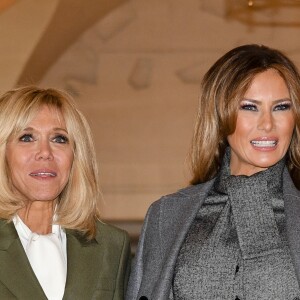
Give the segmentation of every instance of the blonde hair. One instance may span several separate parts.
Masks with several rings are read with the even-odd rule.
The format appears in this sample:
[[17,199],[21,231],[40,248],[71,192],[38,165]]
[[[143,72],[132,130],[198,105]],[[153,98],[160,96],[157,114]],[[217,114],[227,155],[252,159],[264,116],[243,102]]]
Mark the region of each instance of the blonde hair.
[[298,70],[291,60],[279,51],[262,45],[256,45],[254,44],[241,46],[233,49],[217,60],[204,76],[202,83],[202,94],[200,98],[198,112],[191,149],[191,166],[193,174],[191,184],[201,183],[211,179],[215,176],[219,169],[224,155],[225,149],[228,146],[227,137],[235,131],[238,107],[240,102],[250,85],[253,79],[256,75],[269,69],[275,69],[285,81],[288,88],[293,106],[293,110],[295,117],[295,129],[287,155],[287,165],[296,187],[300,187],[300,140],[300,78]]
[[77,230],[86,235],[89,239],[94,237],[96,232],[96,221],[100,216],[99,202],[100,194],[98,180],[98,171],[93,140],[90,128],[85,118],[75,105],[72,98],[66,93],[55,89],[43,89],[32,86],[28,86],[11,90],[7,92],[0,97],[0,168],[1,172],[0,179],[0,216],[1,218],[10,220],[17,211],[25,205],[24,200],[15,198],[17,197],[12,191],[8,167],[6,161],[6,145],[10,137],[23,130],[26,126],[34,117],[41,108],[46,105],[61,112],[65,122],[70,142],[73,146],[74,157],[68,182],[64,189],[60,194],[56,210],[57,218],[57,223],[65,228]]

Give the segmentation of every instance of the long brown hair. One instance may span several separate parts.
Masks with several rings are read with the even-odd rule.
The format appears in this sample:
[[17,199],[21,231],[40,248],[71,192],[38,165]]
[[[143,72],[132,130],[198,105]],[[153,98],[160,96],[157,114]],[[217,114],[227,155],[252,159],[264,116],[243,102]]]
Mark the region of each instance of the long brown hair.
[[285,81],[289,91],[295,116],[295,129],[287,155],[287,165],[296,187],[300,189],[300,81],[300,75],[294,63],[280,51],[261,45],[252,44],[240,46],[231,50],[217,60],[204,76],[202,83],[202,94],[200,98],[198,112],[191,149],[191,166],[193,174],[191,184],[196,184],[212,179],[218,171],[227,145],[227,137],[235,131],[238,107],[240,101],[249,87],[253,79],[256,75],[269,69],[275,69]]

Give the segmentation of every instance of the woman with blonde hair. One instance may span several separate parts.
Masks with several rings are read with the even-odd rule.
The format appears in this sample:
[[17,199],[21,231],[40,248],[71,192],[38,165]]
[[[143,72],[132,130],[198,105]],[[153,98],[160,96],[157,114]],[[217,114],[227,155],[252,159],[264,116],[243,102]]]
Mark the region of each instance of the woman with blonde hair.
[[173,194],[164,197],[151,205],[144,223],[128,288],[127,299],[184,300],[227,300],[260,299],[293,300],[300,299],[300,180],[300,75],[294,63],[281,52],[261,45],[245,45],[233,49],[217,60],[204,76],[191,156],[193,174],[192,185]]
[[130,250],[128,237],[125,232],[100,221],[98,173],[92,136],[89,126],[85,118],[78,110],[69,95],[56,89],[45,89],[29,86],[11,90],[0,96],[0,266],[0,299],[7,299],[123,299],[130,267]]

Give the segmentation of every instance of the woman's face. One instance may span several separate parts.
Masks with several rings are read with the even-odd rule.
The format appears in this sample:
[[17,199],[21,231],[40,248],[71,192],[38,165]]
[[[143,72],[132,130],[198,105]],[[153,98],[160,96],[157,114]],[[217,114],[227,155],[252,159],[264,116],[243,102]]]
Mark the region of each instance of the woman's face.
[[238,112],[235,132],[228,136],[228,141],[231,148],[231,159],[230,166],[232,175],[250,175],[263,170],[275,164],[284,157],[289,147],[295,125],[295,120],[293,112],[292,105],[288,89],[283,79],[275,69],[270,69],[255,76],[249,88],[240,102]]
[[22,132],[8,141],[6,151],[6,157],[11,176],[12,182],[15,192],[21,195],[30,201],[52,201],[56,199],[66,185],[68,181],[73,160],[73,148],[69,141],[68,134],[62,114],[56,109],[43,106],[34,118]]

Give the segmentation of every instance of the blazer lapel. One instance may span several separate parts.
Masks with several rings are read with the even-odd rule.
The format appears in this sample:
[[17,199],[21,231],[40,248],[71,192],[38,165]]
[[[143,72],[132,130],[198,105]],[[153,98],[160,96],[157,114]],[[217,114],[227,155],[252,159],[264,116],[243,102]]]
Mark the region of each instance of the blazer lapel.
[[4,220],[0,220],[0,280],[12,293],[18,299],[47,299],[31,267],[14,226],[12,222],[8,223]]
[[[151,299],[168,299],[170,292],[176,260],[182,244],[189,229],[197,213],[213,183],[213,180],[195,188],[195,192],[191,194],[190,193],[182,194],[178,199],[178,201],[174,199],[168,203],[168,209],[162,209],[162,220],[166,220],[161,231],[167,235],[163,238],[162,253],[167,253],[163,264],[160,279],[157,281],[158,285],[156,286]],[[170,207],[170,205],[175,207]]]
[[98,238],[87,242],[82,236],[71,230],[67,230],[67,276],[65,292],[63,299],[92,299],[96,289],[113,290],[114,282],[100,278],[100,274],[102,274],[106,267],[103,263],[105,252],[102,245],[104,243],[99,243]]
[[297,277],[300,286],[300,191],[296,189],[289,174],[287,170],[285,170],[283,179],[284,206],[285,204],[286,222],[288,239],[292,256]]

